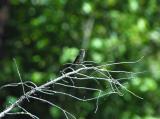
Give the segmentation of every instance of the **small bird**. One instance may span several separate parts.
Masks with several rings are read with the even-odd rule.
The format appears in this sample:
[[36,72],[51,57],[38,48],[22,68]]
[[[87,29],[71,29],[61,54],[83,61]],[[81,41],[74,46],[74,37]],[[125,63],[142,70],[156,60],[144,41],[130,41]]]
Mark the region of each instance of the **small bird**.
[[73,63],[74,64],[80,64],[84,61],[85,55],[85,49],[80,49],[79,53],[75,59]]
[[[65,66],[61,72],[63,74],[65,74],[73,71],[83,66],[80,65],[83,63],[85,56],[85,49],[80,49],[80,50],[77,56],[74,61],[70,64],[66,65]],[[64,79],[68,79],[67,82],[68,83],[72,83],[70,84],[74,85],[74,80],[73,82],[72,77],[75,77],[75,74],[71,74],[73,75],[70,75],[70,78],[66,78]]]
[[74,61],[70,64],[68,64],[64,66],[62,71],[60,71],[64,74],[72,71],[80,67],[80,64],[82,64],[84,60],[85,56],[85,49],[80,49],[80,50]]

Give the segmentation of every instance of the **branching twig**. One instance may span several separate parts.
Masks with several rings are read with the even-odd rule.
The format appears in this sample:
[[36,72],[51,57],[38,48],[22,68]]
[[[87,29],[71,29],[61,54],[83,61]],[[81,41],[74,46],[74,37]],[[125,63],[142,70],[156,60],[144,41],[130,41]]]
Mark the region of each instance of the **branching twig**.
[[[66,71],[62,71],[62,76],[59,77],[51,80],[48,82],[40,86],[37,86],[37,85],[30,81],[22,82],[22,79],[18,69],[17,64],[16,65],[18,74],[19,74],[20,79],[21,83],[13,83],[2,86],[0,89],[7,87],[22,85],[24,94],[14,103],[12,104],[3,111],[0,114],[0,118],[1,118],[8,114],[26,114],[32,117],[33,118],[37,119],[39,118],[30,113],[22,107],[21,108],[21,103],[23,103],[25,99],[30,99],[30,98],[44,102],[52,106],[54,106],[61,110],[64,114],[66,118],[66,119],[73,118],[71,119],[76,119],[76,117],[62,108],[51,102],[46,99],[43,99],[38,97],[32,96],[37,92],[39,92],[48,95],[53,95],[58,94],[68,96],[77,100],[82,101],[87,101],[96,100],[96,106],[95,113],[97,112],[98,108],[98,106],[99,98],[103,97],[107,95],[114,94],[114,93],[122,95],[121,91],[120,93],[118,86],[119,87],[125,90],[135,96],[141,99],[143,99],[142,98],[136,95],[136,94],[129,90],[123,85],[119,82],[122,79],[128,79],[131,77],[123,77],[116,79],[114,79],[110,73],[117,73],[136,74],[141,72],[133,73],[135,72],[121,71],[112,71],[107,69],[108,64],[104,65],[99,65],[99,66],[95,63],[85,61],[84,63],[80,64],[78,69],[73,69],[72,67],[68,67],[63,70],[71,69],[70,72],[66,73],[64,72]],[[82,98],[74,95],[69,92],[58,91],[51,86],[59,86],[80,90],[84,90],[88,91],[97,92],[98,95],[97,95],[93,97]],[[106,92],[106,90],[105,89],[89,87],[90,86],[77,86],[73,83],[76,81],[93,81],[96,80],[97,82],[101,81],[105,84],[109,83],[112,89],[110,92]],[[60,82],[67,78],[72,80],[72,83],[75,85],[64,84]],[[21,112],[11,113],[11,112],[15,107],[19,107],[23,112]],[[114,63],[108,65],[112,65],[119,64],[123,64],[128,62],[120,62],[121,63]],[[27,92],[25,92],[25,86],[29,88],[31,90]],[[92,73],[90,74],[86,72],[95,72],[94,74]],[[129,62],[128,63],[136,63],[137,61],[135,62]]]

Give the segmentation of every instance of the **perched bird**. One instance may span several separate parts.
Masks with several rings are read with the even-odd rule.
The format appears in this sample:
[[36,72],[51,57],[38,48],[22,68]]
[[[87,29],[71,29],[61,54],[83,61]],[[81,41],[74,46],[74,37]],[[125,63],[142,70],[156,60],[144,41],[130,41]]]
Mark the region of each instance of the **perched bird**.
[[79,53],[75,59],[73,63],[74,64],[80,64],[84,61],[85,55],[85,49],[80,49]]
[[[85,56],[85,50],[83,49],[81,49],[78,54],[77,56],[73,62],[73,63],[65,65],[66,66],[62,68],[64,69],[60,71],[62,75],[63,74],[64,75],[65,74],[73,71],[77,69],[82,67],[81,63],[82,64],[83,63]],[[70,75],[70,78],[68,78],[66,77],[64,81],[68,80],[67,81],[67,83],[70,84],[74,85],[74,81],[71,79],[76,76],[74,75],[76,74],[74,74]]]
[[63,68],[63,70],[61,72],[64,74],[72,71],[82,66],[79,64],[82,64],[84,60],[85,56],[85,49],[80,49],[80,50],[78,54],[73,62],[73,63],[65,65]]

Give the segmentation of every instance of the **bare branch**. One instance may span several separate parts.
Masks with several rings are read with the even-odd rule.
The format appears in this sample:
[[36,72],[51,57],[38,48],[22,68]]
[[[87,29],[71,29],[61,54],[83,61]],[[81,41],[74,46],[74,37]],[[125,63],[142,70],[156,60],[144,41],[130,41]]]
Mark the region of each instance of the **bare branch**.
[[23,83],[20,72],[19,73],[19,69],[15,58],[13,58],[17,71],[20,81],[22,85],[23,94],[25,95],[25,91]]
[[[76,117],[62,108],[51,102],[46,99],[43,99],[38,97],[32,96],[37,92],[39,92],[48,95],[53,95],[58,94],[68,96],[79,101],[87,101],[96,100],[96,106],[95,113],[97,112],[98,108],[99,99],[107,95],[114,94],[118,94],[121,96],[123,95],[119,88],[123,89],[128,92],[137,97],[138,98],[143,99],[134,93],[126,88],[126,87],[119,82],[124,79],[129,79],[133,78],[133,76],[125,77],[121,77],[116,79],[115,80],[111,74],[118,73],[128,74],[135,75],[144,72],[135,72],[121,71],[117,71],[107,70],[108,66],[119,64],[130,64],[139,62],[141,59],[139,60],[135,62],[125,62],[113,63],[104,65],[100,65],[98,66],[95,62],[87,61],[82,62],[82,64],[70,64],[73,65],[78,65],[78,69],[74,69],[72,66],[66,67],[66,68],[62,70],[62,76],[52,79],[44,84],[40,86],[38,86],[32,82],[30,81],[22,82],[22,79],[18,68],[16,63],[16,65],[18,74],[20,79],[20,83],[13,83],[2,86],[0,89],[8,87],[17,86],[22,85],[23,91],[24,94],[14,103],[12,104],[8,107],[2,112],[0,112],[0,118],[1,118],[8,114],[26,114],[33,118],[38,119],[40,119],[34,115],[30,113],[22,107],[21,108],[21,103],[25,102],[24,101],[24,100],[32,98],[32,99],[39,100],[40,101],[56,107],[62,111],[67,119],[71,118],[76,119]],[[79,97],[74,95],[69,92],[57,91],[54,87],[54,86],[58,86],[79,90],[83,90],[95,92],[97,93],[97,95],[92,97],[93,96],[87,97]],[[102,82],[106,84],[105,88],[101,88],[97,86],[98,88],[93,87],[81,86],[77,86],[75,82],[77,81],[91,81]],[[11,112],[15,107],[19,107],[24,112],[20,112],[12,113]],[[65,79],[70,79],[73,85],[60,83],[62,82],[59,81],[64,81],[69,82]],[[106,91],[106,87],[110,84],[111,91]],[[25,87],[29,88],[31,90],[27,92],[24,91]],[[67,70],[70,69],[70,72],[66,73],[65,70]],[[99,84],[100,86],[100,83],[96,83]]]

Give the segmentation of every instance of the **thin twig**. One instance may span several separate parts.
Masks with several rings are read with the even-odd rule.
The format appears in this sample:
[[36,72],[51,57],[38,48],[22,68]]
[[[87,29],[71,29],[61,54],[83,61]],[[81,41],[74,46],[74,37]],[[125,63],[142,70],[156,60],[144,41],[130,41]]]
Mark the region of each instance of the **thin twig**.
[[[67,73],[65,73],[61,76],[57,78],[51,80],[40,86],[38,86],[32,82],[30,81],[22,82],[22,80],[17,64],[16,65],[18,74],[20,78],[21,83],[13,83],[2,86],[0,89],[7,87],[14,86],[22,85],[23,89],[23,93],[24,93],[16,102],[12,104],[8,107],[2,112],[0,114],[0,118],[1,118],[8,114],[12,114],[9,112],[14,109],[16,107],[18,107],[22,109],[24,114],[28,114],[29,115],[33,117],[31,118],[37,118],[33,116],[35,115],[30,114],[30,113],[20,106],[23,101],[29,98],[35,99],[49,104],[56,107],[62,111],[67,119],[69,119],[69,116],[73,118],[74,119],[76,119],[76,117],[62,108],[49,101],[48,100],[32,96],[37,92],[40,92],[44,94],[51,95],[58,94],[65,95],[80,101],[87,101],[96,100],[96,106],[95,113],[96,113],[98,109],[98,105],[99,99],[107,95],[114,94],[121,94],[120,96],[122,96],[121,92],[119,91],[118,87],[119,87],[125,90],[135,96],[141,99],[143,99],[142,98],[136,95],[136,94],[129,90],[123,85],[119,82],[122,79],[128,79],[131,77],[124,77],[116,79],[114,79],[110,73],[138,74],[136,71],[136,73],[132,72],[124,71],[110,71],[106,69],[108,68],[103,68],[104,66],[108,66],[107,64],[102,66],[92,66],[94,65],[86,66],[85,63],[78,66],[81,66],[77,69],[76,70],[71,67],[67,67],[71,69],[71,71]],[[101,81],[109,83],[112,89],[112,91],[108,92],[99,88],[82,87],[74,85],[59,83],[59,81],[62,81],[67,78],[72,79],[74,82],[78,80],[85,81],[89,80],[92,81],[92,80]],[[78,97],[73,95],[68,92],[64,92],[53,90],[54,88],[51,90],[50,87],[56,85],[58,85],[63,86],[69,88],[73,88],[81,90],[92,91],[98,92],[98,95],[93,97],[83,98]],[[28,87],[31,90],[25,93],[24,86]],[[85,72],[87,71],[96,72],[96,74],[89,74]],[[121,62],[119,63],[112,63],[112,65],[115,64],[119,64],[128,63],[126,62]],[[19,112],[19,114],[22,114],[22,112]],[[128,62],[131,63],[136,63],[134,62]]]

